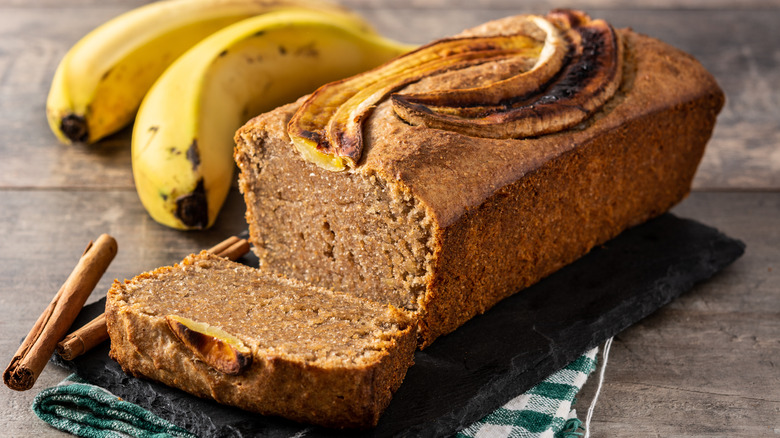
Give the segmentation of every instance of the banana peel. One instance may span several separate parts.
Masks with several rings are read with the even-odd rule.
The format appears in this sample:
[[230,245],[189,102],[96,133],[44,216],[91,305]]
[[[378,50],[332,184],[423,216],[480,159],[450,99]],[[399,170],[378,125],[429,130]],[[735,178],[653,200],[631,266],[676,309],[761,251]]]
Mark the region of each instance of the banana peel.
[[321,0],[164,0],[136,8],[110,20],[82,37],[66,54],[57,67],[48,95],[46,105],[47,120],[53,133],[63,143],[93,143],[117,131],[131,123],[143,98],[151,86],[168,66],[183,53],[209,35],[227,26],[253,16],[291,7],[350,15],[348,11],[340,6]]

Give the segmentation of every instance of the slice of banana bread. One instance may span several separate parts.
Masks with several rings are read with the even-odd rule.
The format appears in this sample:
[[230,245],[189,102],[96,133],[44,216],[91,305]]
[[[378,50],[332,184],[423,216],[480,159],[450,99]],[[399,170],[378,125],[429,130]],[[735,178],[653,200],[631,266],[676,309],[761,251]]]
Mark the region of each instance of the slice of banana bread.
[[401,383],[412,360],[416,344],[414,326],[403,313],[390,306],[310,286],[279,276],[267,275],[255,269],[204,252],[186,258],[179,264],[154,270],[124,282],[115,282],[108,294],[106,313],[111,345],[110,355],[129,373],[150,378],[199,396],[248,410],[331,427],[365,428],[374,425]]
[[[406,309],[416,315],[422,347],[506,297],[540,280],[626,229],[665,212],[686,195],[725,97],[714,79],[694,58],[660,41],[626,30],[617,30],[623,55],[621,82],[615,93],[595,114],[573,127],[528,138],[494,139],[407,123],[394,112],[390,98],[378,104],[363,123],[363,155],[354,167],[335,173],[303,159],[291,142],[286,126],[306,98],[252,119],[236,134],[235,158],[240,169],[239,186],[245,197],[251,239],[262,268]],[[424,79],[398,92],[405,93],[479,86],[484,78],[500,74],[506,63],[497,61]],[[520,19],[509,17],[472,30],[471,35],[512,33]]]

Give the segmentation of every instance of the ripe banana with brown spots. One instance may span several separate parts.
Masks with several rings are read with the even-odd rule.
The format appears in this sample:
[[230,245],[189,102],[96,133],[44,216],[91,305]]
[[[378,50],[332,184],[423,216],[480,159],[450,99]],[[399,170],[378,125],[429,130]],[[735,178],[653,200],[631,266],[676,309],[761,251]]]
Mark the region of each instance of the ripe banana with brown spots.
[[285,8],[298,7],[322,11],[340,11],[347,15],[345,8],[319,0],[163,0],[131,10],[112,19],[90,32],[73,46],[60,62],[53,78],[46,105],[47,119],[54,134],[64,143],[80,142],[93,143],[131,123],[145,94],[166,68],[183,53],[209,35],[229,25],[250,17]]

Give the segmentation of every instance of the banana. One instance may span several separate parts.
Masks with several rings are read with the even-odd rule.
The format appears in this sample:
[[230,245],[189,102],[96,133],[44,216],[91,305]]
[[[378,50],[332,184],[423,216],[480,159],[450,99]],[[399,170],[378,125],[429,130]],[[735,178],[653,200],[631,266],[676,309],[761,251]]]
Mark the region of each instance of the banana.
[[376,66],[412,48],[378,36],[346,15],[300,10],[274,12],[242,21],[211,35],[185,53],[168,68],[150,90],[141,105],[133,128],[132,145],[132,165],[137,192],[146,210],[159,223],[178,229],[202,229],[212,225],[231,186],[234,166],[232,155],[234,132],[251,117],[294,100],[324,83],[352,75]]
[[322,11],[337,11],[348,14],[345,8],[317,0],[164,0],[129,11],[103,24],[78,41],[66,54],[56,69],[46,104],[47,119],[52,130],[59,140],[65,143],[77,142],[92,143],[122,128],[131,122],[142,99],[153,83],[176,58],[207,36],[224,27],[255,15],[290,7],[299,7]]

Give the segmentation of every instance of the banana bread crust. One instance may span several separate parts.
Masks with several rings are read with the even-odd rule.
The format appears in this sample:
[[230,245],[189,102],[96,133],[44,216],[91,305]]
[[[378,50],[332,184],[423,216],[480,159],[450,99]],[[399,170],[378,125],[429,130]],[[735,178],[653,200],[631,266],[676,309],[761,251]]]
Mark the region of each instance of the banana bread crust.
[[[419,195],[434,201],[438,227],[439,254],[420,316],[422,346],[429,345],[436,337],[454,330],[470,318],[485,311],[502,299],[544,278],[630,227],[662,214],[687,196],[695,173],[713,129],[716,118],[724,103],[724,95],[711,75],[693,57],[656,40],[623,29],[622,36],[628,48],[621,89],[600,113],[577,129],[528,140],[516,140],[517,148],[524,148],[526,143],[540,151],[549,151],[545,158],[508,159],[502,172],[496,166],[479,170],[473,178],[447,178],[447,172],[433,172],[434,165],[420,169],[393,161],[393,171],[416,193],[424,193],[432,187],[448,187],[449,202],[444,194]],[[457,142],[453,133],[440,133],[447,138],[431,148],[442,149]],[[469,172],[448,161],[446,167],[453,167],[452,175]],[[473,185],[482,192],[468,189],[478,175],[484,182]],[[465,197],[452,201],[452,193],[465,193]],[[493,145],[483,143],[482,148],[490,150]]]
[[[191,316],[184,301],[162,290],[153,290],[158,281],[168,282],[166,287],[190,289],[201,296],[194,301],[200,307],[215,309],[201,314],[211,315],[210,325],[236,325],[232,320],[249,321],[243,316],[242,295],[255,293],[244,286],[229,286],[227,294],[216,297],[203,283],[189,285],[186,278],[204,262],[233,270],[248,280],[261,274],[255,270],[205,253],[190,256],[181,263],[170,267],[162,267],[124,282],[116,281],[109,292],[106,307],[107,326],[111,340],[110,356],[129,374],[152,379],[183,390],[197,396],[251,411],[334,428],[366,428],[375,425],[402,381],[416,348],[414,326],[401,314],[389,308],[369,302],[360,303],[384,321],[399,325],[381,343],[379,351],[373,352],[368,360],[360,360],[360,351],[340,364],[330,360],[305,360],[294,354],[286,354],[278,345],[253,343],[253,335],[232,330],[252,349],[252,365],[239,375],[228,375],[213,368],[201,360],[174,335],[166,322],[166,313],[176,313]],[[264,281],[278,288],[275,293],[283,293],[292,289],[304,290],[306,294],[334,294],[284,278],[263,276]],[[168,308],[143,295],[165,294]],[[230,306],[220,319],[221,299],[230,299]],[[336,294],[336,298],[350,300],[354,298]],[[311,319],[300,322],[305,327]]]
[[[625,49],[622,85],[616,95],[594,116],[574,128],[536,138],[501,140],[470,137],[453,132],[408,125],[396,117],[389,102],[380,103],[365,124],[365,156],[355,169],[340,173],[330,173],[300,159],[291,146],[284,127],[302,100],[251,120],[236,134],[236,160],[240,169],[239,186],[245,196],[251,237],[263,267],[327,287],[337,287],[340,279],[313,277],[310,272],[324,272],[336,265],[321,257],[276,251],[282,241],[274,241],[277,232],[295,240],[294,232],[285,233],[283,227],[299,232],[304,241],[305,226],[292,223],[280,226],[268,218],[268,210],[277,208],[268,193],[295,192],[283,207],[293,209],[290,203],[320,206],[336,200],[359,180],[377,179],[380,185],[400,194],[426,213],[421,219],[430,233],[423,290],[399,295],[397,283],[381,292],[397,305],[406,307],[418,319],[421,348],[450,332],[504,298],[536,282],[632,226],[663,213],[686,196],[725,97],[712,76],[689,55],[655,39],[622,28],[619,32]],[[457,88],[462,80],[455,73],[414,83],[411,91]],[[511,28],[511,17],[482,27],[491,33]],[[366,295],[356,280],[347,290],[358,295]],[[292,216],[303,217],[313,212],[303,208]],[[298,187],[313,187],[317,193],[311,195]],[[378,265],[389,262],[377,256],[372,262]],[[380,232],[386,227],[382,223],[373,230]],[[285,170],[265,179],[278,168]],[[329,192],[326,186],[343,186]],[[346,226],[341,231],[346,237],[350,231]],[[381,300],[373,290],[371,298]]]

